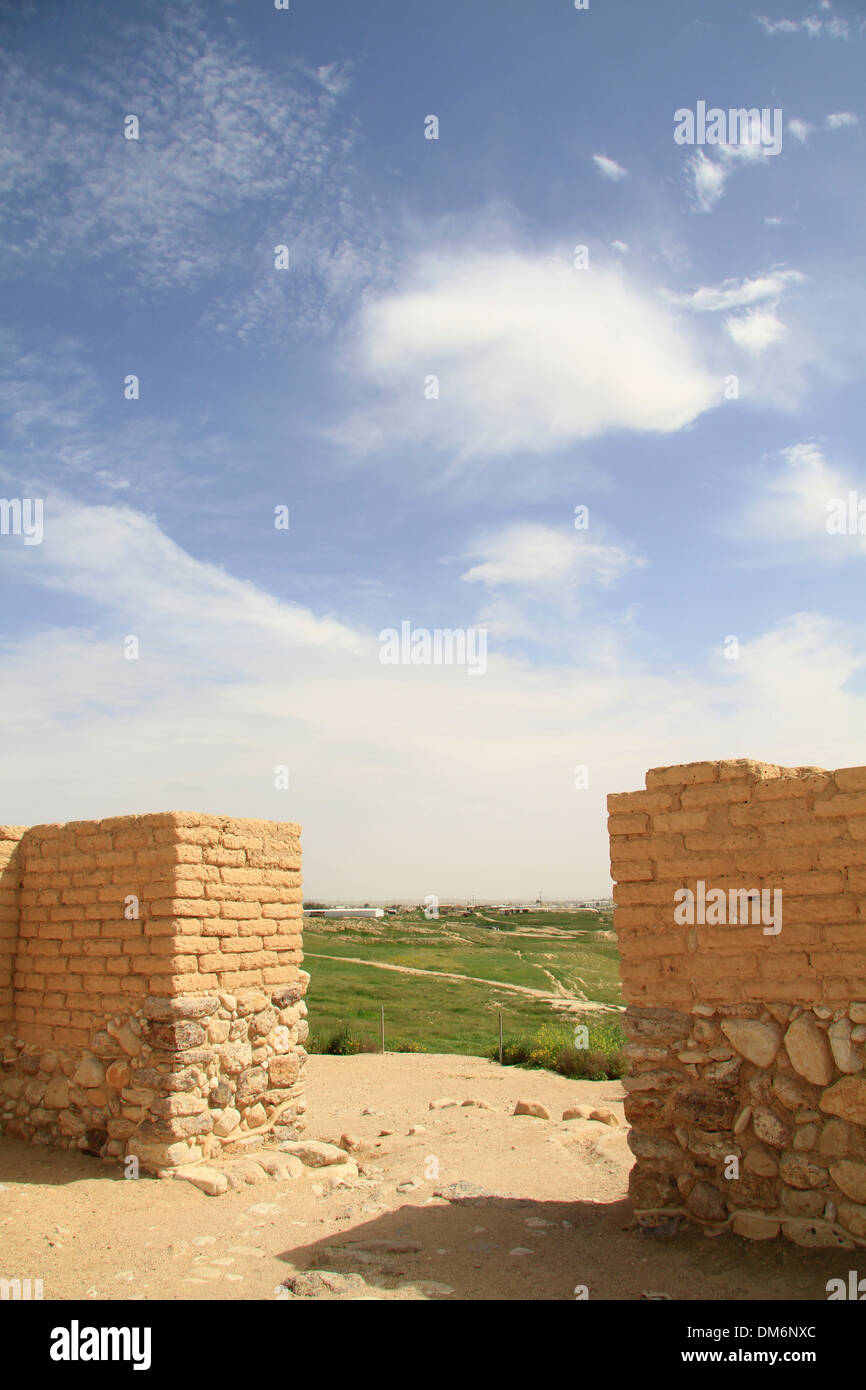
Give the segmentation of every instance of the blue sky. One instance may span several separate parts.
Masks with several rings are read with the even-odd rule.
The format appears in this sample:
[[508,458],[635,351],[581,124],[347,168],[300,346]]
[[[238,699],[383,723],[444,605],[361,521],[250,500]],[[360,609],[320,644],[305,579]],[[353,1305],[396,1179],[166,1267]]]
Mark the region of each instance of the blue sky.
[[[866,763],[862,533],[828,533],[831,500],[866,495],[862,455],[866,304],[862,94],[866,18],[861,3],[724,4],[548,0],[441,0],[436,6],[355,0],[136,5],[0,1],[0,188],[2,192],[2,497],[44,501],[44,539],[0,534],[4,730],[3,819],[20,824],[173,808],[301,821],[308,895],[336,899],[603,894],[609,890],[604,795],[641,786],[647,766],[740,755],[832,767]],[[381,631],[418,628],[486,631],[487,666],[382,664]],[[675,143],[675,113],[698,106],[780,112],[781,149],[755,123],[721,145]],[[276,507],[289,507],[289,529],[274,528]],[[124,398],[128,375],[139,377],[139,399]],[[575,529],[575,507],[589,507],[589,527]]]

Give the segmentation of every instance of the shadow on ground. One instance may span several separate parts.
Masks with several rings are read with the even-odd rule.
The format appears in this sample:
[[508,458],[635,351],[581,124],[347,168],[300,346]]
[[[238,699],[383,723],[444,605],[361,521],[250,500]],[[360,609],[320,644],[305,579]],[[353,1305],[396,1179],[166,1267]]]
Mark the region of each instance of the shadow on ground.
[[427,1206],[407,1206],[354,1225],[344,1232],[284,1251],[280,1257],[293,1269],[358,1274],[372,1285],[392,1290],[408,1282],[446,1286],[453,1294],[430,1287],[428,1296],[475,1300],[576,1299],[585,1285],[590,1299],[636,1299],[667,1294],[672,1300],[826,1300],[826,1281],[846,1274],[858,1252],[804,1250],[781,1238],[770,1242],[748,1242],[729,1234],[709,1238],[685,1222],[674,1235],[650,1236],[634,1226],[628,1200],[605,1204],[537,1201],[500,1197],[459,1199]]

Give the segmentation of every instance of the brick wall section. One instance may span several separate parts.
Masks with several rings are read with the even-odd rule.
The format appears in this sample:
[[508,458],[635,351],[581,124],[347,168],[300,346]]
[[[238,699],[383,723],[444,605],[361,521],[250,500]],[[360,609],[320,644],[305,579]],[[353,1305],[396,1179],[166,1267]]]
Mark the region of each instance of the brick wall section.
[[13,982],[18,935],[20,872],[19,843],[25,828],[10,826],[0,826],[0,1035],[6,1031],[6,1026],[11,1024],[13,1009]]
[[214,817],[180,816],[169,832],[154,830],[157,837],[169,835],[175,876],[174,889],[153,903],[153,914],[161,922],[170,922],[174,950],[170,974],[154,983],[161,987],[154,992],[176,993],[185,990],[229,990],[296,983],[299,977],[303,915],[299,827],[291,824],[225,820]]
[[[785,768],[745,759],[662,767],[647,773],[645,790],[608,797],[611,863],[630,1056],[626,1109],[636,1161],[630,1184],[635,1207],[647,1218],[676,1211],[717,1229],[725,1225],[757,1239],[782,1233],[801,1244],[849,1247],[866,1243],[866,949],[866,769]],[[698,897],[699,882],[724,894],[727,921],[689,923],[674,894],[687,887]],[[781,930],[773,931],[769,916],[755,923],[741,897],[737,921],[730,922],[731,889],[780,894]]]
[[0,1012],[4,1072],[0,1084],[0,1121],[6,1133],[119,1158],[131,1152],[156,1171],[206,1158],[279,1121],[285,1126],[302,1124],[306,973],[302,970],[300,828],[293,824],[179,813],[166,813],[0,831],[0,868],[8,862],[0,884]]

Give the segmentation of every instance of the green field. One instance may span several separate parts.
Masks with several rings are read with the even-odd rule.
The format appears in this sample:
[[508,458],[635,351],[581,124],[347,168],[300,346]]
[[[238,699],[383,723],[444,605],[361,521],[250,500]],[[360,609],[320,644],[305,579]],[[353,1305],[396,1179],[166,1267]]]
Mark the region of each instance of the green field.
[[[521,986],[565,999],[621,1006],[618,960],[610,914],[536,912],[513,917],[482,908],[471,918],[445,917],[428,922],[420,910],[374,922],[353,918],[325,925],[318,919],[306,919],[304,935],[305,966],[312,977],[307,997],[312,1049],[318,1047],[344,1023],[359,1038],[378,1042],[381,1005],[385,1007],[386,1047],[390,1050],[408,1044],[426,1051],[484,1055],[498,1038],[498,1009],[502,1010],[505,1037],[530,1037],[553,1024],[568,1040],[580,1015],[559,1012],[543,999],[502,987]],[[379,963],[459,976],[449,980],[376,968]]]

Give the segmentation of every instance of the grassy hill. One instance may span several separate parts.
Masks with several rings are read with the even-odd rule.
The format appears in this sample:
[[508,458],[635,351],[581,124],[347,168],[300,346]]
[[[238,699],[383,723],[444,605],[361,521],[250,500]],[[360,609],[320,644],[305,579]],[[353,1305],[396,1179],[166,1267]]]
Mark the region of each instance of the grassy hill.
[[311,1051],[321,1049],[342,1025],[369,1046],[378,1045],[380,1006],[385,1006],[386,1048],[486,1055],[498,1040],[498,1011],[501,1007],[506,1038],[534,1038],[543,1028],[566,1044],[572,1041],[576,1022],[601,1021],[596,1011],[580,1010],[581,1003],[607,1005],[611,1021],[621,1005],[617,950],[610,913],[538,912],[511,916],[483,907],[470,917],[446,916],[428,921],[420,910],[382,919],[306,919],[304,936],[305,964],[312,977],[308,995]]

